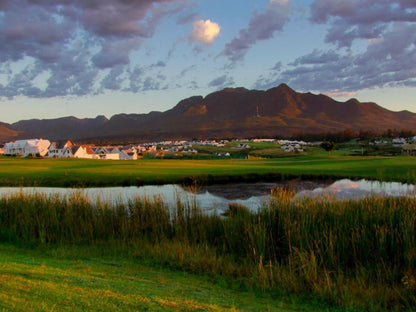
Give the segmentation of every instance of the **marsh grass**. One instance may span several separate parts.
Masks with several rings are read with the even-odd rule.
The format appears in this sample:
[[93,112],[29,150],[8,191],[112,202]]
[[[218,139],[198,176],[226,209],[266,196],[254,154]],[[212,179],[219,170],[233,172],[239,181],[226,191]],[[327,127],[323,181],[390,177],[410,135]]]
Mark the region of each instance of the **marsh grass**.
[[308,298],[315,298],[330,305],[352,307],[371,311],[388,310],[397,311],[416,309],[416,200],[412,198],[385,198],[371,197],[360,200],[336,201],[330,198],[294,200],[292,191],[277,189],[272,192],[269,202],[255,213],[242,206],[231,206],[226,216],[204,214],[192,200],[186,203],[178,200],[174,209],[170,208],[159,198],[137,198],[126,203],[118,202],[114,205],[103,203],[92,203],[79,192],[67,198],[35,194],[30,195],[14,194],[0,199],[0,241],[53,247],[60,246],[89,246],[105,254],[112,253],[178,269],[214,277],[221,277],[240,287],[257,289],[282,295],[295,294]]

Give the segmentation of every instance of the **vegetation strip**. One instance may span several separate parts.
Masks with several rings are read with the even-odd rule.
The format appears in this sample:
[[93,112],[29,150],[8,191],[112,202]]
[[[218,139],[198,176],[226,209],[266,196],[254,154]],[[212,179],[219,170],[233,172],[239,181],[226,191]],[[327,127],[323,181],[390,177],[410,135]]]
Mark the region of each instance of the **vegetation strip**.
[[[145,263],[157,264],[177,270],[184,270],[215,280],[224,281],[229,287],[259,291],[281,298],[295,294],[301,298],[317,302],[321,305],[368,311],[414,311],[416,307],[416,250],[416,200],[412,198],[368,198],[363,200],[339,202],[327,198],[293,201],[293,193],[278,189],[273,193],[269,202],[257,212],[251,212],[242,206],[232,205],[225,216],[205,215],[192,203],[179,202],[173,211],[158,199],[135,199],[126,204],[96,206],[83,196],[76,194],[68,201],[55,196],[37,195],[22,196],[18,194],[0,199],[0,241],[44,248],[75,248],[78,259],[83,259],[83,249],[91,250],[104,257],[103,266],[114,268],[107,259],[112,255]],[[51,280],[52,275],[39,275],[40,280]],[[7,273],[3,278],[8,279]]]

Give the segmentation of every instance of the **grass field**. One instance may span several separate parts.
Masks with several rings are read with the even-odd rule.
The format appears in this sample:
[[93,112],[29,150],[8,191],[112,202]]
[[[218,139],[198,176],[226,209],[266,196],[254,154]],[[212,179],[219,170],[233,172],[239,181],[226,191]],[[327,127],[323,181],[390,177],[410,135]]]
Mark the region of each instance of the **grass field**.
[[[250,212],[242,207],[234,207],[226,217],[204,215],[190,203],[178,203],[174,214],[159,200],[137,199],[126,204],[94,206],[88,199],[76,194],[67,201],[61,198],[38,195],[25,196],[18,194],[0,199],[0,311],[132,311],[396,311],[414,311],[416,306],[415,198],[372,198],[359,201],[338,202],[333,200],[319,199],[293,203],[291,192],[276,190],[264,208],[257,212]],[[326,156],[322,154],[274,159],[238,160],[163,160],[114,161],[67,159],[36,159],[0,158],[0,186],[93,186],[177,183],[224,183],[238,181],[278,180],[291,178],[318,179],[349,177],[416,183],[416,157],[347,157],[339,155]]]
[[[69,303],[78,300],[83,306],[101,304],[91,293],[96,293],[97,284],[110,292],[119,291],[122,298],[117,304],[139,304],[127,294],[131,294],[123,274],[130,276],[137,270],[141,275],[142,268],[160,266],[176,271],[179,285],[185,283],[178,272],[194,273],[190,279],[200,283],[210,281],[213,289],[224,287],[235,290],[229,293],[231,301],[196,301],[201,305],[212,304],[221,308],[232,309],[265,310],[280,311],[279,301],[289,297],[310,303],[309,307],[329,307],[343,311],[416,311],[416,254],[415,250],[416,230],[415,198],[371,198],[339,202],[328,198],[293,201],[293,192],[278,189],[272,193],[270,201],[255,213],[241,206],[233,205],[226,217],[203,214],[194,204],[178,202],[173,211],[158,199],[138,199],[115,205],[91,203],[85,196],[75,194],[68,199],[37,194],[29,195],[17,194],[0,198],[0,251],[6,257],[0,263],[0,302],[16,302],[17,309],[32,296],[40,296],[39,302],[61,302],[66,293],[71,292]],[[140,295],[150,300],[148,310],[157,309],[150,294],[178,304],[195,297],[187,292],[173,296],[176,292],[171,288],[164,294],[156,295],[150,284]],[[91,276],[101,277],[106,265],[115,274],[113,282],[93,281]],[[28,259],[21,261],[21,253],[30,255],[40,267],[19,267],[13,263],[27,264]],[[58,264],[61,259],[64,267],[52,273],[42,267],[42,262]],[[65,259],[78,261],[86,272],[77,272],[65,264]],[[131,281],[130,287],[141,287],[139,278]],[[257,306],[257,297],[265,299],[264,306]],[[21,249],[1,247],[6,244],[25,247]],[[124,263],[130,263],[125,266],[132,273],[123,273]],[[185,311],[193,310],[186,306],[179,308]],[[247,302],[242,302],[241,296],[246,297]],[[205,310],[216,310],[207,306]],[[13,253],[7,258],[9,250]]]
[[184,160],[150,159],[131,161],[113,161],[74,159],[25,159],[0,157],[0,186],[62,186],[66,187],[75,186],[121,186],[151,184],[188,183],[195,181],[201,184],[240,182],[250,182],[264,180],[274,181],[295,178],[313,179],[342,178],[365,178],[389,181],[398,181],[412,183],[416,182],[416,157],[363,157],[325,156],[321,154],[316,156],[303,156],[272,159],[238,160],[233,159],[213,160]]
[[209,279],[179,271],[173,271],[141,264],[134,260],[113,256],[102,257],[87,249],[76,248],[36,249],[20,248],[10,245],[0,244],[0,311],[20,311],[24,312],[39,311],[278,311],[282,312],[295,311],[323,311],[317,308],[308,308],[304,305],[285,303],[269,295],[240,290],[235,290]]

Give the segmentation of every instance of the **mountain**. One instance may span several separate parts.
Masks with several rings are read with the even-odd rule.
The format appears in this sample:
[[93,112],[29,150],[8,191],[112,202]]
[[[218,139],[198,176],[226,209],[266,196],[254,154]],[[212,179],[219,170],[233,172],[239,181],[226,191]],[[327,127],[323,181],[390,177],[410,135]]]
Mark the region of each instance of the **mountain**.
[[339,102],[323,94],[299,93],[283,83],[277,87],[264,91],[241,88],[228,88],[210,94],[205,97],[195,96],[182,100],[173,108],[164,112],[152,112],[148,114],[117,114],[108,119],[103,116],[83,119],[72,117],[44,120],[25,120],[10,125],[9,129],[21,132],[18,137],[39,137],[57,140],[71,139],[81,141],[104,141],[108,142],[192,138],[258,137],[265,136],[290,135],[297,132],[314,133],[342,131],[348,128],[356,131],[361,130],[383,131],[387,129],[414,129],[416,122],[416,114],[407,111],[395,112],[387,110],[372,102],[362,103],[355,99],[351,99],[345,102]]
[[11,125],[4,123],[0,122],[0,144],[1,142],[2,141],[6,141],[12,138],[18,137],[19,136],[19,132],[12,129]]

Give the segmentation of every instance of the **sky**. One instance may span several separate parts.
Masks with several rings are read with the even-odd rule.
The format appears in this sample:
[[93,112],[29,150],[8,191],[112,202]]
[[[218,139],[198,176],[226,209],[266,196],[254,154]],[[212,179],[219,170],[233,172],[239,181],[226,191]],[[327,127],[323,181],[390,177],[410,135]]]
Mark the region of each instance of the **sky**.
[[180,100],[196,95],[202,96],[229,87],[266,90],[285,82],[296,91],[326,94],[341,102],[353,97],[361,101],[371,101],[393,111],[408,110],[416,113],[416,0],[156,0],[0,0],[0,121],[10,123],[25,119],[45,119],[69,116],[93,118],[98,115],[110,116],[120,113],[147,113],[151,111],[165,111],[175,106]]

